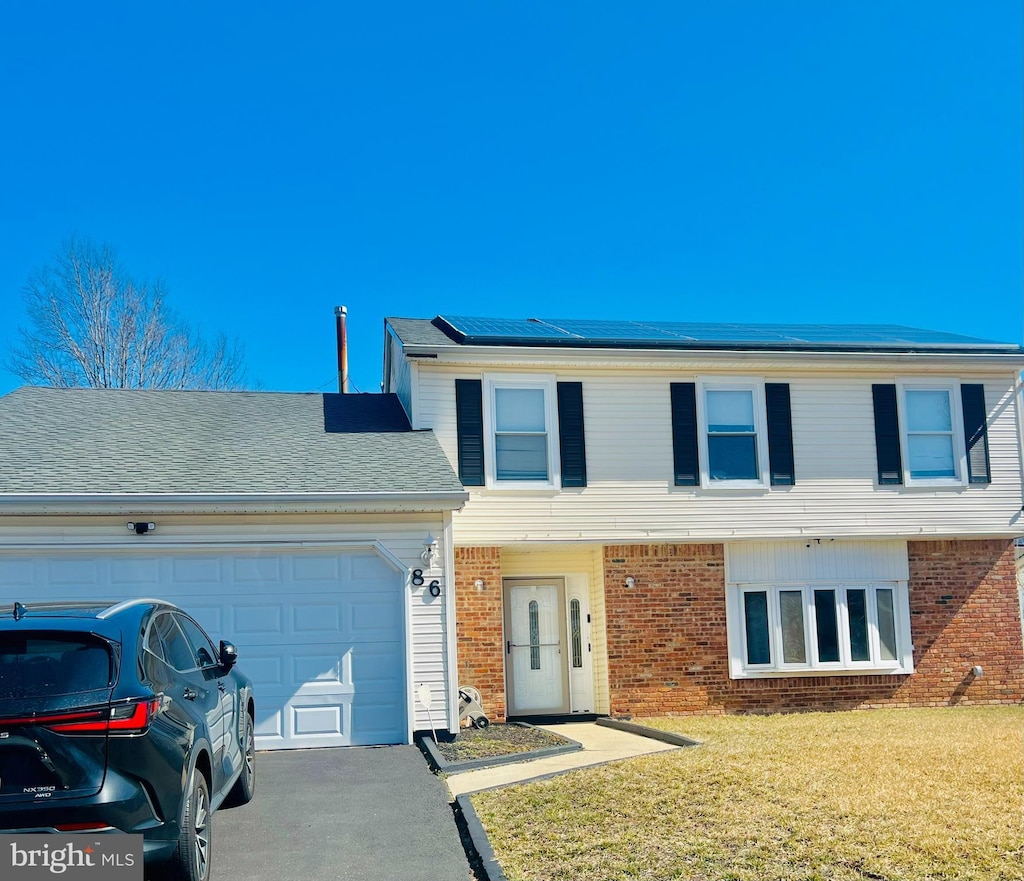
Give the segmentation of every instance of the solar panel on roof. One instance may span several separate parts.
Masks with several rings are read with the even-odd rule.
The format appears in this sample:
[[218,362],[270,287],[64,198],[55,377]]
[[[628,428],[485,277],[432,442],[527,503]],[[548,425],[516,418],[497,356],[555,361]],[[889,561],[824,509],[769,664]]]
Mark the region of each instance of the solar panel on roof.
[[438,316],[460,338],[460,342],[472,344],[545,345],[612,347],[697,348],[711,346],[747,346],[757,348],[886,348],[900,350],[929,347],[974,349],[981,348],[1021,351],[1019,346],[945,332],[894,325],[839,325],[811,324],[807,325],[620,321],[588,319],[512,319],[457,316]]

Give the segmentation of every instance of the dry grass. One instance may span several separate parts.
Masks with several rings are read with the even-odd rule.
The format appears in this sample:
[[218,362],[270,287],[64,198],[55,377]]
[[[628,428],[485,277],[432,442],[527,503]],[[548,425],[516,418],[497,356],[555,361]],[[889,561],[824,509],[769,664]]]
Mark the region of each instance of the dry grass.
[[1018,707],[982,707],[753,717],[696,717],[654,720],[650,724],[704,741],[701,747],[648,756],[473,797],[499,859],[510,881],[569,879],[573,881],[667,881],[671,879],[750,881],[849,881],[853,879],[1003,881],[1024,879],[1024,711]]

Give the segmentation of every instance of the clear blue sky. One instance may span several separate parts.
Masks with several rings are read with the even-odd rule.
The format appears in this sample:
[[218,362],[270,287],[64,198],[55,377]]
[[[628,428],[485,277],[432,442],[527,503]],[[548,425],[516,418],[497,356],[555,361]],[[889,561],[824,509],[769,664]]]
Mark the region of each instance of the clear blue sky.
[[[1017,0],[653,2],[300,3],[113,3],[100,1],[8,5],[0,35],[0,352],[13,340],[25,280],[72,232],[113,244],[134,275],[165,279],[174,306],[208,331],[226,330],[244,341],[252,374],[269,390],[331,390],[335,379],[333,306],[349,306],[352,380],[364,392],[379,388],[383,316],[468,315],[907,324],[1014,342],[1022,336],[1022,14]],[[19,385],[15,376],[0,371],[0,394]]]

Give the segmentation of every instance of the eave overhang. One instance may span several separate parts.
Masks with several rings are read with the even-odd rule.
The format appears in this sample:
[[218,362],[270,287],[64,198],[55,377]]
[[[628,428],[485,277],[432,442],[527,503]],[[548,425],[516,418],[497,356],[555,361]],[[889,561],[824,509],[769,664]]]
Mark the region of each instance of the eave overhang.
[[469,497],[465,490],[428,493],[281,493],[259,494],[235,493],[211,494],[187,493],[120,494],[50,494],[46,493],[0,494],[0,516],[48,515],[155,514],[206,514],[375,513],[428,513],[461,509]]
[[565,367],[662,369],[673,366],[697,370],[722,368],[734,364],[746,368],[783,369],[788,370],[815,369],[825,366],[876,370],[939,369],[1024,371],[1024,350],[1015,347],[1008,351],[947,349],[937,350],[810,350],[751,348],[695,348],[679,349],[607,348],[454,345],[406,345],[403,353],[411,359],[428,359],[434,364],[496,366],[548,365]]

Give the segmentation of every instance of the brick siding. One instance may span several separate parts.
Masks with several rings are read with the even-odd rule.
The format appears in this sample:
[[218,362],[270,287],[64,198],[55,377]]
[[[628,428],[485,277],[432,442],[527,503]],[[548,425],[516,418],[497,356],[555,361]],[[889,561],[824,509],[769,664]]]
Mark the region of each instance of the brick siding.
[[[1023,702],[1024,698],[1024,652],[1012,541],[1000,540],[909,541],[910,601],[915,673],[911,675],[790,677],[730,680],[726,621],[724,547],[719,544],[665,544],[611,545],[604,548],[607,645],[611,715],[636,717],[675,714],[707,714]],[[472,684],[481,690],[489,717],[496,722],[505,718],[500,548],[456,548],[456,598],[460,684]],[[627,575],[637,579],[635,588],[624,587]],[[977,664],[984,669],[979,679],[969,672]],[[486,590],[476,591],[474,581],[484,579]]]
[[[1013,550],[1011,541],[967,541],[909,542],[911,621],[915,667],[913,675],[792,677],[729,680],[725,601],[724,548],[720,545],[635,545],[606,547],[604,553],[611,702],[612,714],[641,716],[694,713],[769,712],[814,709],[842,709],[887,706],[937,706],[985,703],[1020,703],[1024,697],[1024,656]],[[976,679],[969,672],[975,664],[983,666],[983,675]],[[624,586],[626,576],[633,576],[638,584],[631,589]]]
[[[456,547],[455,552],[456,621],[459,685],[472,685],[480,691],[485,713],[492,722],[505,721],[505,697],[503,642],[503,615],[500,547]],[[479,578],[485,585],[482,591],[477,590],[475,583]]]

